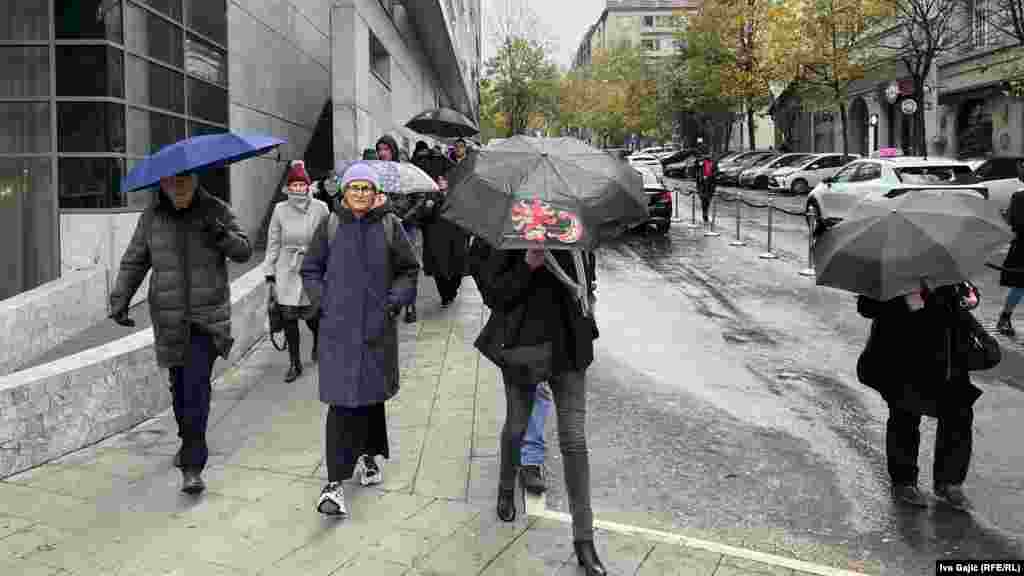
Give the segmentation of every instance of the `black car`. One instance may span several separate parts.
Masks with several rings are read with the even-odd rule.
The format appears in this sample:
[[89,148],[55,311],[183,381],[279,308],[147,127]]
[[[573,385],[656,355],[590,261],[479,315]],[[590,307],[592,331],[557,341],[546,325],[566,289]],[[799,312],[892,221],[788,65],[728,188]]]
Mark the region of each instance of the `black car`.
[[670,228],[673,208],[673,193],[667,188],[659,177],[651,171],[642,168],[637,170],[641,175],[643,179],[644,192],[648,199],[648,209],[649,217],[645,225],[653,228],[661,235],[667,234]]

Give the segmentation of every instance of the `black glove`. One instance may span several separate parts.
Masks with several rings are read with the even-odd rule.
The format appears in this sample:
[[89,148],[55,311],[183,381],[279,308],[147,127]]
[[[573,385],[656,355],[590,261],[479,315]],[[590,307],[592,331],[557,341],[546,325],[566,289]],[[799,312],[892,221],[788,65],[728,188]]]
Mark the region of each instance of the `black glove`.
[[265,278],[266,282],[270,284],[276,284],[276,277],[273,275],[266,275]]
[[128,315],[127,311],[121,311],[113,314],[110,317],[114,322],[121,326],[128,327],[136,327],[136,322],[132,319]]
[[223,222],[219,218],[213,217],[209,217],[205,222],[204,228],[206,233],[210,235],[215,242],[221,241],[227,233],[227,228]]
[[385,307],[385,313],[388,320],[393,320],[399,316],[401,310],[400,306],[393,304],[386,304]]

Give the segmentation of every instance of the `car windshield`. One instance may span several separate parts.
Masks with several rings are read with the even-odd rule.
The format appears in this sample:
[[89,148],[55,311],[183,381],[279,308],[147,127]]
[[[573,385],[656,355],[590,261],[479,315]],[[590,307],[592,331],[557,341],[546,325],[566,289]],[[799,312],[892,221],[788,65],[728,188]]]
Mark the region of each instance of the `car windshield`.
[[796,155],[779,159],[775,165],[775,167],[791,167],[797,165],[806,161],[813,156],[808,154],[806,155]]
[[769,164],[778,158],[778,156],[772,155],[765,155],[754,160],[750,167],[758,167],[765,166]]
[[901,183],[924,185],[960,184],[971,184],[977,182],[969,165],[947,165],[945,166],[916,166],[898,167],[894,170]]

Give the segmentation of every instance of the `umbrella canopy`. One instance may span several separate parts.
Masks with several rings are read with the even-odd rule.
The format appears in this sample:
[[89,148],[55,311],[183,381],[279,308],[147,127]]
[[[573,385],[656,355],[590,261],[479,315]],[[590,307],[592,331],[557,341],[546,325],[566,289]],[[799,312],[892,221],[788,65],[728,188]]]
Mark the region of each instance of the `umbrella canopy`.
[[648,212],[640,174],[603,152],[572,138],[533,138],[517,136],[470,154],[450,175],[450,187],[441,215],[499,249],[533,248],[592,249],[603,239],[614,236],[647,220]]
[[228,132],[194,137],[164,147],[135,166],[122,182],[122,191],[127,192],[147,188],[157,184],[161,178],[226,166],[232,163],[263,154],[284,143],[282,139],[261,135],[242,135]]
[[923,280],[933,287],[967,281],[984,266],[986,257],[1014,237],[994,205],[977,193],[947,189],[917,189],[893,199],[866,199],[856,206],[847,219],[823,233],[812,248],[817,275],[817,284],[838,288],[884,301],[919,290]]
[[421,134],[450,138],[461,137],[470,137],[479,133],[479,129],[473,121],[460,112],[446,108],[438,108],[422,112],[411,119],[405,126],[414,131]]
[[412,194],[422,194],[439,191],[438,185],[427,173],[414,164],[402,162],[371,160],[362,160],[346,163],[340,163],[336,173],[339,180],[350,165],[357,163],[368,164],[379,174],[381,182],[382,192],[389,194],[407,195]]

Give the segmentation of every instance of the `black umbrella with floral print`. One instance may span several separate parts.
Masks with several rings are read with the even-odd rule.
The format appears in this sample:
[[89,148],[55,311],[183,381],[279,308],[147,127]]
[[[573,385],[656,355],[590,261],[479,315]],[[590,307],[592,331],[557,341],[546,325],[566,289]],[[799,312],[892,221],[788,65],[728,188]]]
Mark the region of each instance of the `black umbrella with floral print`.
[[472,153],[450,174],[449,191],[441,213],[443,217],[499,249],[533,248],[591,250],[601,241],[645,222],[649,216],[640,174],[624,163],[603,152],[572,138],[535,138],[516,136]]

